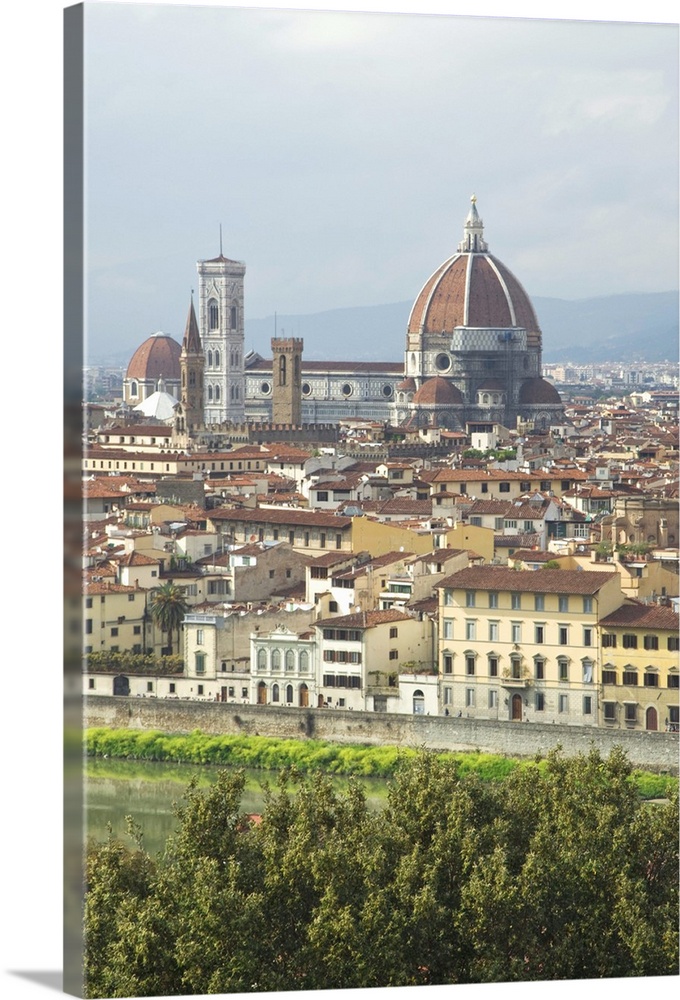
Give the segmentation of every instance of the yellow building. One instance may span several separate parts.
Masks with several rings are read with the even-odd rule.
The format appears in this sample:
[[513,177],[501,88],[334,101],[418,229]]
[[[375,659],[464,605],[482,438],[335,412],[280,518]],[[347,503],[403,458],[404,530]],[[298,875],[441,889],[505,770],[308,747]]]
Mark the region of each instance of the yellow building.
[[153,626],[146,614],[146,604],[147,592],[142,589],[106,581],[96,581],[87,583],[83,597],[84,653],[128,651],[142,653],[154,644]]
[[623,605],[603,618],[600,623],[603,666],[602,671],[601,724],[608,728],[617,728],[679,731],[679,685],[678,654],[680,642],[678,634],[680,616],[669,607],[627,600]]
[[470,567],[443,579],[439,585],[439,647],[440,711],[475,718],[596,726],[598,722],[598,686],[600,679],[601,656],[598,638],[598,621],[615,611],[623,602],[619,574],[546,569],[526,571],[494,566]]

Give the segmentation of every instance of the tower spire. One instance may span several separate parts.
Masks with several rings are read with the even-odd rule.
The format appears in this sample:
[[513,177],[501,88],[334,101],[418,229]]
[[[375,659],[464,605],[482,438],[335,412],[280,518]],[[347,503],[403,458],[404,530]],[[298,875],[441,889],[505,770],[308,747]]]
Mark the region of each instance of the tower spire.
[[222,225],[220,222],[219,229],[219,241],[220,257],[224,256],[223,255],[222,234]]
[[483,238],[483,233],[484,229],[483,222],[478,213],[476,205],[477,199],[474,193],[471,197],[471,207],[465,220],[463,240],[458,244],[458,252],[478,252],[483,253],[488,250],[488,245]]
[[201,342],[193,299],[193,289],[190,304],[182,347],[185,352],[191,354],[198,354],[202,352]]

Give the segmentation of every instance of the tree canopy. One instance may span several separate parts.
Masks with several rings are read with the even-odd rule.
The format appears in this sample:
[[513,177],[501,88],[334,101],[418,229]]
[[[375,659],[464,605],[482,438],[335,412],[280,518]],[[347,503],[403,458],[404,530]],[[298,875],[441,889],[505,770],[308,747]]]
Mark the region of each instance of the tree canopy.
[[177,811],[178,830],[158,857],[150,858],[137,829],[138,850],[129,852],[113,838],[88,850],[85,910],[85,974],[87,997],[119,997],[500,982],[677,974],[678,852],[677,798],[662,804],[641,804],[630,780],[631,767],[621,750],[603,759],[596,750],[572,759],[553,751],[542,765],[515,771],[502,782],[486,782],[425,750],[399,768],[382,812],[369,811],[360,783],[352,779],[346,792],[336,794],[327,775],[298,776],[291,768],[282,772],[277,787],[267,788],[261,821],[255,822],[240,810],[244,781],[241,771],[224,771],[207,791],[192,783]]
[[170,653],[172,656],[172,636],[175,631],[179,634],[182,622],[188,610],[188,606],[183,589],[179,586],[171,582],[167,582],[153,591],[150,600],[150,608],[153,619],[161,628],[168,633],[168,644]]

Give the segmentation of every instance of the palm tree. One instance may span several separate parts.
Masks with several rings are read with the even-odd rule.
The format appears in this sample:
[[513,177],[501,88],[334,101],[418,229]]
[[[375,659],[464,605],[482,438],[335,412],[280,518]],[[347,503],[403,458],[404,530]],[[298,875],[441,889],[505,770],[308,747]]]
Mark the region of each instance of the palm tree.
[[183,589],[174,583],[168,582],[153,591],[150,601],[150,610],[155,623],[168,633],[168,645],[172,656],[172,637],[173,631],[177,630],[178,636],[181,625],[188,608]]

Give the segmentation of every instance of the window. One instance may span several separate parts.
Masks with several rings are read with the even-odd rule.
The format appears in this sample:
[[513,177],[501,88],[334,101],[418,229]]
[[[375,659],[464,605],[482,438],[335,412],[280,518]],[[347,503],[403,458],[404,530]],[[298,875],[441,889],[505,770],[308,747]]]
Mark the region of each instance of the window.
[[545,628],[544,624],[536,624],[535,627],[535,636],[534,640],[536,644],[543,644],[545,640]]
[[95,679],[93,678],[89,678],[88,683],[88,688],[91,690],[95,689]]
[[466,665],[466,674],[469,676],[474,676],[475,672],[475,655],[466,655],[465,661]]
[[112,627],[111,630],[111,637],[116,637],[119,635],[119,631],[118,627]]
[[643,683],[645,687],[659,687],[659,677],[657,673],[650,671],[646,671],[643,676]]
[[205,671],[205,666],[206,654],[197,652],[195,655],[195,670],[196,674],[203,674]]
[[204,644],[204,629],[196,629],[196,642],[199,646]]
[[521,595],[517,593],[513,593],[511,596],[511,608],[514,610],[519,610],[521,607]]
[[676,636],[670,636],[667,640],[667,647],[669,651],[680,651],[680,637]]
[[466,688],[465,703],[467,708],[474,707],[475,703],[475,690],[472,688]]
[[491,654],[488,659],[489,676],[494,677],[498,677],[498,657]]
[[637,636],[633,634],[624,634],[622,637],[622,644],[624,649],[637,649]]
[[498,705],[498,691],[494,689],[490,689],[488,693],[488,705],[489,709],[497,709]]
[[451,705],[453,700],[452,695],[452,687],[444,687],[444,705]]
[[521,660],[517,657],[511,657],[511,675],[513,679],[520,679],[522,675],[521,666]]
[[668,688],[672,688],[677,689],[680,687],[680,676],[676,673],[668,673],[667,684]]
[[273,579],[275,574],[275,572],[272,568],[268,571],[269,579]]
[[271,698],[272,702],[279,702],[279,688],[278,684],[273,684],[271,691]]
[[535,678],[538,680],[543,680],[545,676],[545,660],[539,658],[534,659],[535,669]]
[[342,536],[339,532],[336,535],[336,549],[340,549],[342,544]]
[[558,677],[559,681],[564,682],[568,682],[569,678],[568,673],[568,661],[563,657],[558,659]]
[[496,620],[492,622],[489,622],[489,641],[494,642],[498,641],[499,637],[499,624]]
[[569,600],[567,596],[558,596],[558,609],[560,613],[567,613],[569,609]]
[[449,619],[445,619],[443,623],[443,639],[453,639],[453,620]]
[[390,650],[389,653],[389,660],[397,660],[399,656],[398,651],[399,650]]
[[582,662],[582,679],[583,683],[589,684],[593,682],[593,663],[591,660],[585,659]]
[[208,325],[210,330],[214,330],[218,328],[219,322],[219,310],[217,301],[214,299],[210,299],[208,303]]
[[519,644],[521,641],[521,623],[515,622],[511,622],[511,641],[515,644]]
[[489,608],[498,608],[498,592],[489,592]]
[[645,650],[658,650],[659,646],[658,636],[654,635],[645,635],[643,639],[643,645]]
[[545,610],[545,599],[544,595],[540,594],[536,594],[534,597],[534,609],[537,611],[541,611]]
[[626,723],[635,723],[637,720],[637,704],[633,703],[625,703],[624,708],[624,718]]
[[443,658],[443,666],[445,674],[451,674],[453,671],[453,658],[451,654],[445,654]]
[[475,607],[476,595],[476,591],[466,591],[466,607]]
[[204,685],[200,684],[201,685],[197,685],[197,694],[201,697],[204,693]]
[[544,711],[545,707],[545,696],[543,692],[535,692],[535,697],[534,706],[536,711]]
[[398,633],[398,628],[396,627],[391,627],[389,631],[389,638],[393,638],[397,637]]
[[638,675],[636,670],[624,669],[623,674],[622,681],[623,685],[630,686],[637,686],[638,682]]
[[510,493],[510,483],[505,481],[499,482],[499,493]]
[[602,648],[616,648],[617,642],[617,637],[613,634],[608,634],[606,633],[602,635]]
[[454,602],[453,601],[453,593],[450,589],[445,589],[444,594],[444,606],[452,606]]
[[86,608],[92,608],[93,604],[92,598],[88,597],[85,602]]
[[285,670],[289,672],[294,670],[295,666],[295,654],[293,650],[289,649],[285,653]]
[[614,722],[616,719],[616,702],[604,702],[603,707],[603,717],[606,722]]
[[592,715],[592,695],[583,695],[583,715]]
[[466,640],[473,641],[476,639],[476,621],[472,620],[467,620],[465,624],[465,634]]
[[591,614],[593,610],[593,601],[591,597],[583,597],[583,614]]
[[147,692],[153,692],[153,682],[151,681],[147,681],[147,683],[146,688]]
[[271,659],[270,663],[272,671],[277,671],[280,669],[281,661],[281,653],[279,649],[273,649],[271,653]]
[[583,629],[583,646],[592,646],[592,629],[589,627]]
[[568,696],[565,694],[559,694],[558,697],[558,711],[561,715],[568,712]]
[[568,645],[569,641],[568,636],[568,626],[559,626],[558,633],[558,641],[560,645]]
[[176,693],[176,685],[174,682],[170,682],[169,685],[169,693],[172,694]]
[[602,683],[606,685],[615,685],[617,682],[617,674],[616,670],[612,669],[603,669],[602,674]]
[[85,633],[88,634],[92,634],[93,630],[93,623],[92,619],[86,619],[85,622]]

